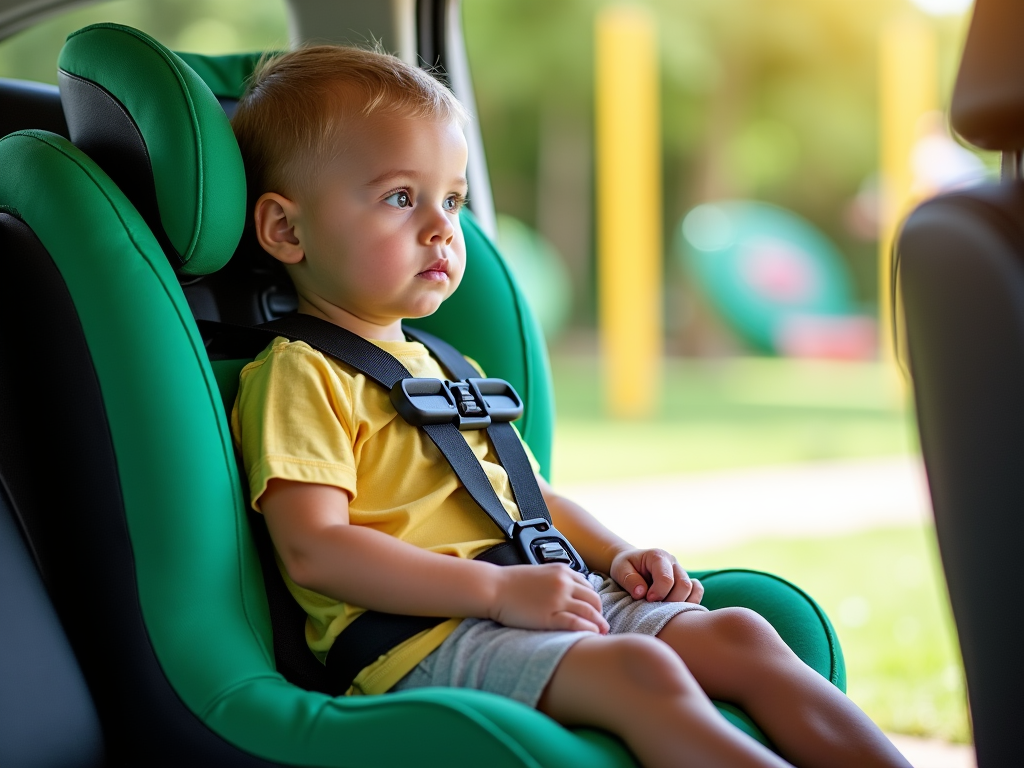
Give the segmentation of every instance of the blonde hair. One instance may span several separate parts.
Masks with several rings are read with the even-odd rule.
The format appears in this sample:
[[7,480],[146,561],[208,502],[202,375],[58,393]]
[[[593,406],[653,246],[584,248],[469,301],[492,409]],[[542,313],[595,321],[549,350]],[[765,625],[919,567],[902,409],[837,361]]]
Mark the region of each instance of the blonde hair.
[[338,46],[323,45],[303,48],[263,59],[256,67],[231,121],[244,161],[251,202],[270,190],[290,197],[295,191],[306,190],[316,181],[318,169],[323,169],[338,152],[339,138],[348,120],[380,113],[392,113],[415,118],[426,118],[465,125],[469,113],[444,85],[428,73],[381,51]]

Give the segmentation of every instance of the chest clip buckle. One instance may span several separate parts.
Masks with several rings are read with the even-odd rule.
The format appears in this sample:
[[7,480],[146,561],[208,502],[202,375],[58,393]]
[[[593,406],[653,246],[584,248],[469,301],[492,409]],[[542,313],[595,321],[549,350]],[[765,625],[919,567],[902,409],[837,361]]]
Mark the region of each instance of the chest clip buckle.
[[523,412],[523,404],[513,387],[506,380],[494,378],[471,378],[460,381],[451,381],[427,378],[406,378],[395,383],[390,392],[391,402],[402,417],[413,426],[453,423],[461,430],[484,429],[493,422],[509,422],[520,418]]
[[527,520],[514,522],[511,537],[528,563],[533,564],[562,563],[586,576],[588,570],[582,559],[569,542],[552,524],[542,518],[536,518]]

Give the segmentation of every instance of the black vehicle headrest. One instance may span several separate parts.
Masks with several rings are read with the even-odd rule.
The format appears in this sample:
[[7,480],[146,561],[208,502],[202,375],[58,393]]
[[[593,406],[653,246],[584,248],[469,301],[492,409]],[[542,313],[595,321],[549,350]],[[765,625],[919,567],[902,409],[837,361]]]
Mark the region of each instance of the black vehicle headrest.
[[951,107],[951,123],[956,132],[966,140],[983,149],[1005,151],[1024,149],[1024,45],[1020,42],[1024,29],[1024,3],[1019,0],[976,0],[975,7],[953,95]]
[[49,131],[69,139],[68,130],[61,106],[60,96],[57,87],[39,82],[0,78],[0,137],[16,131],[34,128]]

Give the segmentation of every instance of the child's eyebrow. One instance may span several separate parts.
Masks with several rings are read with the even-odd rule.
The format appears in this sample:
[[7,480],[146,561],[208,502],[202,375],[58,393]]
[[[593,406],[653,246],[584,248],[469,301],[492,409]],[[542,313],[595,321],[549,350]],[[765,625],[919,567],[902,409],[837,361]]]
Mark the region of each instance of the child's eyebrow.
[[420,175],[418,172],[410,170],[388,170],[368,182],[366,186],[374,186],[383,184],[397,178],[408,178],[417,179]]
[[[388,170],[366,183],[370,187],[382,185],[393,180],[402,178],[416,180],[420,178],[422,174],[413,170]],[[453,180],[455,184],[463,186],[468,186],[467,178],[460,176]]]

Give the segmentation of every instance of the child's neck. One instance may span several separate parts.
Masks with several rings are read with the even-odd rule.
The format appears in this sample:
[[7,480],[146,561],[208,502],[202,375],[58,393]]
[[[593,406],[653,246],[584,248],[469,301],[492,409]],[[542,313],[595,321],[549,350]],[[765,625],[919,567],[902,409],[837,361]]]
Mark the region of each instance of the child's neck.
[[298,312],[320,318],[352,332],[368,340],[387,341],[406,341],[401,326],[401,318],[384,325],[368,321],[339,307],[331,305],[321,307],[307,300],[300,295],[298,305]]

